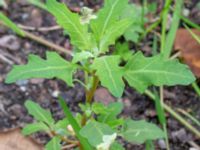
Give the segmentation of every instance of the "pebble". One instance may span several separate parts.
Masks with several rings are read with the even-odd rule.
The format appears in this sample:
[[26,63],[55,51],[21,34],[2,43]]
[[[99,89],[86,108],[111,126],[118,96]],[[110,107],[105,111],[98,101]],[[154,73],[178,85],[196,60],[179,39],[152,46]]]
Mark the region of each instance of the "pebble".
[[158,144],[161,149],[166,149],[166,144],[164,140],[163,139],[159,139],[161,140],[158,140]]

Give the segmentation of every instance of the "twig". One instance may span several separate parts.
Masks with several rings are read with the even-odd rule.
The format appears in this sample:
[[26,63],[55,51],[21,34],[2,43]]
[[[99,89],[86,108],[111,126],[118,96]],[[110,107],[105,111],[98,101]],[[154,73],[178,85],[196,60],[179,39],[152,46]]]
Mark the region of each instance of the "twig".
[[[172,109],[168,105],[164,103],[163,105],[165,110],[169,113],[181,123],[187,128],[191,131],[199,138],[200,138],[200,132],[194,127],[185,120],[185,119]],[[147,90],[146,89],[145,94],[151,98],[153,100],[155,100],[156,97],[155,96],[151,91]]]
[[174,55],[170,57],[170,59],[174,59],[181,56],[181,52],[180,51],[174,54]]
[[200,146],[198,145],[193,141],[188,141],[189,144],[198,150],[200,150]]
[[72,144],[64,146],[63,145],[62,150],[72,149],[71,148],[78,146],[75,144]]
[[58,45],[54,44],[53,43],[48,41],[44,39],[29,32],[25,31],[23,31],[25,35],[25,37],[26,37],[35,41],[46,46],[58,51],[66,54],[71,56],[72,54],[72,52],[68,49],[66,49]]
[[0,59],[5,62],[9,64],[9,65],[13,65],[14,64],[13,61],[10,60],[0,53]]
[[36,28],[38,27],[27,26],[20,24],[18,24],[18,28],[19,27],[24,30],[35,31],[45,32],[59,30],[61,29],[61,27],[57,25],[50,27],[42,27]]
[[[72,53],[69,49],[65,49],[65,48],[58,45],[54,44],[53,43],[48,41],[41,37],[35,35],[29,32],[25,31],[22,29],[21,29],[24,34],[24,37],[28,38],[37,42],[51,48],[55,50],[66,54],[72,56]],[[1,24],[7,27],[3,22],[0,22],[0,24]]]

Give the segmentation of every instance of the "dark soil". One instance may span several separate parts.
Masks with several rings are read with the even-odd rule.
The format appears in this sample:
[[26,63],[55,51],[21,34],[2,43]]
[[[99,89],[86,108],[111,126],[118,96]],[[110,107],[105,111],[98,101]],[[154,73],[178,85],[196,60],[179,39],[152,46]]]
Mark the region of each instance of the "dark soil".
[[[16,36],[8,29],[0,27],[0,43],[2,42],[2,38],[9,38],[8,42],[3,45],[0,45],[0,53],[8,58],[10,62],[0,59],[0,131],[8,130],[11,128],[22,127],[27,123],[34,121],[27,113],[23,104],[28,99],[34,100],[40,104],[45,108],[50,109],[57,120],[64,117],[64,116],[57,102],[57,96],[59,92],[66,100],[74,112],[79,111],[77,104],[84,101],[85,96],[83,87],[77,83],[73,89],[65,85],[62,81],[54,80],[44,80],[34,79],[25,81],[21,81],[15,84],[8,85],[4,83],[6,75],[12,67],[10,63],[17,64],[23,64],[27,62],[27,57],[29,53],[37,54],[43,57],[45,56],[45,52],[48,48],[41,45],[33,41]],[[31,6],[24,0],[18,0],[15,2],[9,2],[9,8],[3,10],[13,21],[24,25],[36,27],[49,27],[55,25],[55,22],[52,16],[45,12],[35,7]],[[124,95],[122,99],[126,107],[122,115],[127,117],[130,116],[135,119],[144,119],[158,124],[157,116],[155,111],[154,104],[148,97],[142,95],[127,87]],[[189,112],[198,119],[200,119],[200,99],[190,86],[184,87],[179,86],[175,87],[165,88],[164,95],[165,93],[165,102],[170,105],[174,109],[180,108]],[[167,114],[168,131],[169,135],[171,150],[188,150],[193,147],[189,142],[190,140],[200,145],[200,140],[191,132],[171,116]],[[33,32],[36,34],[56,44],[61,45],[67,48],[70,48],[69,39],[63,36],[63,32],[60,30],[49,32]],[[79,7],[85,5],[83,1],[78,0],[72,1],[63,0],[71,7]],[[194,3],[188,5],[191,11],[191,20],[195,21],[198,14]],[[145,150],[144,145],[136,145],[126,144],[127,150]],[[38,134],[36,140],[44,144],[48,138],[46,135]],[[164,149],[165,145],[163,140],[155,141],[157,150]],[[91,3],[87,3],[88,6],[97,8],[101,6],[101,1],[96,1]],[[141,49],[142,49],[146,52],[150,49],[149,42],[143,41]],[[81,72],[77,74],[81,79]]]

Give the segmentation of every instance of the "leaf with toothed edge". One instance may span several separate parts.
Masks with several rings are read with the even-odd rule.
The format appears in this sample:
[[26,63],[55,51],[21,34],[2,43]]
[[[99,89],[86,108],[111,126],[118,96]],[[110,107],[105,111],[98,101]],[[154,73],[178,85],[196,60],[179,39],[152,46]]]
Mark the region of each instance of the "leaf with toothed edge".
[[11,83],[21,80],[33,78],[41,78],[50,79],[55,77],[64,81],[70,86],[73,86],[73,83],[72,76],[76,68],[77,67],[73,64],[72,64],[64,59],[56,53],[54,52],[48,52],[46,53],[47,57],[46,60],[42,59],[39,57],[35,55],[29,55],[28,62],[28,64],[24,65],[14,66],[10,73],[8,74],[6,79],[6,83]]

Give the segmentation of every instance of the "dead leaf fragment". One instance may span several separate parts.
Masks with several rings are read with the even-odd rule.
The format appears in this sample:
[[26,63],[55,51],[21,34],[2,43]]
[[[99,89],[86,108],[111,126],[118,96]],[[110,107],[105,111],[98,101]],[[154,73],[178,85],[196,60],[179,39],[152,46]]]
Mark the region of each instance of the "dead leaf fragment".
[[8,130],[10,131],[0,133],[0,150],[43,150],[42,146],[37,143],[33,140],[31,138],[25,137],[21,134],[21,130],[17,128],[18,129]]
[[[200,78],[200,44],[194,39],[190,33],[190,32],[185,29],[179,29],[177,32],[175,41],[174,45],[174,49],[176,50],[180,50],[181,52],[181,56],[186,64],[190,67],[194,74],[199,78]],[[200,36],[200,31],[196,29],[192,29],[192,32],[196,34],[198,36]]]

